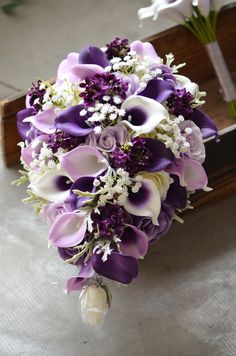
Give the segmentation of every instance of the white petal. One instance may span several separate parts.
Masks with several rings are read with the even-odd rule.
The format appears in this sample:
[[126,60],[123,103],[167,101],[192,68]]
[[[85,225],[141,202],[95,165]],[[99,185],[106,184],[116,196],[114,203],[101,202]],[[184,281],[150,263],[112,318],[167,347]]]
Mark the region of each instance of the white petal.
[[66,172],[62,170],[58,170],[56,169],[54,170],[50,170],[46,172],[42,175],[35,171],[31,171],[29,174],[29,179],[30,183],[29,187],[33,192],[34,193],[40,197],[50,202],[61,202],[66,200],[69,195],[69,189],[67,190],[62,191],[57,188],[56,183],[56,179],[61,176],[64,176],[69,178]]
[[128,97],[122,105],[121,109],[123,109],[128,112],[133,109],[142,111],[146,117],[145,122],[141,125],[136,125],[126,120],[122,121],[130,128],[136,132],[135,136],[142,134],[148,133],[153,131],[162,120],[168,118],[168,113],[164,106],[158,102],[152,99],[142,96],[134,95],[129,97]]
[[149,199],[142,204],[135,204],[129,201],[129,197],[127,199],[123,205],[126,211],[134,215],[138,216],[147,217],[151,217],[153,225],[159,225],[158,222],[158,218],[161,208],[161,202],[160,195],[159,191],[157,187],[151,180],[147,179],[144,178],[142,181],[149,192]]

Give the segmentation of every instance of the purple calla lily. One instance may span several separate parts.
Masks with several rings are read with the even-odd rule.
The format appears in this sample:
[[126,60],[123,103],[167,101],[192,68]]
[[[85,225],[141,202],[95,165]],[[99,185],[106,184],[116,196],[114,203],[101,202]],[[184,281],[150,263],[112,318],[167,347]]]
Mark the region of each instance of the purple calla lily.
[[81,50],[81,51],[79,55],[79,63],[82,64],[95,64],[100,66],[104,68],[109,65],[110,65],[110,63],[107,58],[106,53],[101,50],[100,48],[93,46],[88,46]]
[[80,208],[89,198],[87,197],[81,197],[73,192],[75,190],[79,190],[85,192],[94,192],[95,190],[95,188],[93,184],[94,180],[94,178],[92,177],[82,177],[75,181],[71,187],[70,191],[70,195],[69,202],[73,211]]
[[67,282],[67,287],[66,285],[65,293],[68,294],[73,291],[77,291],[81,289],[83,286],[83,281],[88,278],[90,278],[93,276],[94,272],[94,270],[90,259],[87,263],[82,266],[81,267],[79,274],[77,276],[69,278]]
[[71,247],[76,245],[82,242],[84,238],[87,228],[86,215],[81,213],[77,214],[78,213],[64,213],[57,218],[51,228],[49,234],[49,240],[51,244],[57,247]]
[[138,264],[136,258],[129,256],[123,255],[119,253],[115,252],[111,252],[111,253],[105,263],[102,259],[102,254],[94,254],[92,257],[92,264],[95,271],[99,274],[103,276],[124,284],[129,284],[133,279],[137,277],[138,273]]
[[150,172],[155,172],[159,171],[164,170],[172,163],[176,160],[173,154],[170,149],[166,148],[164,144],[161,142],[154,139],[148,138],[145,139],[145,145],[147,148],[152,154],[152,156],[149,162],[149,166],[146,170]]
[[183,187],[180,185],[178,176],[174,175],[171,175],[173,181],[169,188],[165,201],[167,204],[177,209],[183,209],[186,207],[187,201],[187,191],[185,187]]
[[87,117],[83,116],[80,115],[81,110],[83,109],[83,105],[75,105],[62,112],[55,120],[55,124],[56,128],[74,136],[84,136],[90,133],[94,129],[89,127],[86,123],[86,121]]
[[174,87],[170,81],[167,81],[159,79],[153,79],[148,82],[146,87],[143,91],[139,92],[139,95],[153,99],[161,103],[167,99],[175,90]]
[[30,122],[25,122],[24,120],[29,117],[33,116],[35,112],[33,108],[32,107],[28,107],[30,108],[27,108],[18,112],[17,115],[17,128],[19,133],[23,140],[26,140],[27,138],[27,134],[30,129]]
[[202,111],[198,109],[194,109],[189,118],[187,118],[191,120],[200,128],[202,135],[203,139],[209,138],[210,137],[215,136],[216,140],[218,140],[218,135],[217,128],[215,124],[211,118]]
[[70,151],[62,156],[61,163],[62,166],[72,179],[74,181],[82,177],[86,176],[95,177],[102,173],[107,169],[109,165],[107,161],[104,157],[98,150],[91,146],[86,145],[80,146]]
[[131,256],[137,259],[146,255],[148,248],[148,238],[146,234],[142,231],[131,225],[126,225],[126,226],[121,237],[120,247],[120,251],[124,254],[130,256]]

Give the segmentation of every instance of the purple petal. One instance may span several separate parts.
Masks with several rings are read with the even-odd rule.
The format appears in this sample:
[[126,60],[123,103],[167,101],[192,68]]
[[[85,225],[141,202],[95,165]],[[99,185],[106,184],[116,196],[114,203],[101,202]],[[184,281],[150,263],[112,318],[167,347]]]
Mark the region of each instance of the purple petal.
[[70,201],[71,207],[74,211],[75,210],[81,207],[89,198],[85,197],[81,197],[77,194],[73,193],[73,190],[78,189],[76,190],[80,190],[84,192],[91,192],[95,191],[95,188],[93,184],[94,180],[94,178],[92,177],[81,177],[83,178],[79,178],[76,182],[75,181],[71,187],[70,194]]
[[75,105],[64,111],[56,118],[55,123],[56,128],[74,136],[84,136],[94,130],[88,126],[85,121],[87,120],[86,116],[81,116],[80,113],[83,108],[83,105]]
[[104,71],[104,70],[101,66],[94,64],[77,64],[71,68],[71,72],[74,77],[78,79],[77,80],[76,82],[83,80],[88,77],[92,77],[96,74],[105,72]]
[[31,107],[28,108],[23,110],[22,110],[17,113],[17,128],[19,133],[23,140],[26,140],[27,138],[27,133],[30,129],[30,125],[31,126],[29,122],[24,122],[22,121],[28,117],[32,116],[34,113],[34,109]]
[[43,133],[50,134],[54,132],[55,132],[55,121],[56,115],[53,108],[40,112],[36,115],[31,117],[30,121],[36,129],[40,130]]
[[168,167],[167,170],[169,173],[174,174],[178,176],[180,181],[180,185],[187,188],[187,190],[191,191],[192,190],[203,189],[207,187],[208,182],[208,178],[205,171],[203,167],[198,161],[186,158],[180,158],[175,161],[175,163]]
[[108,167],[108,163],[102,154],[98,150],[91,146],[86,145],[80,146],[74,149],[63,155],[61,161],[61,165],[74,181],[82,177],[86,176],[95,177],[104,172]]
[[94,254],[92,257],[92,264],[95,271],[99,274],[103,276],[124,284],[130,283],[133,279],[137,277],[138,271],[138,265],[137,261],[134,257],[122,255],[116,252],[111,252],[111,255],[109,255],[107,261],[103,262],[101,254]]
[[142,231],[131,225],[128,225],[128,226],[124,228],[124,231],[121,237],[120,248],[122,254],[128,255],[133,257],[137,259],[146,255],[148,248],[148,238],[146,234]]
[[146,88],[138,94],[155,100],[161,103],[166,100],[169,96],[169,95],[173,93],[175,89],[174,88],[170,81],[167,81],[159,79],[151,79],[147,84]]
[[174,162],[175,158],[173,154],[170,149],[165,147],[165,145],[161,142],[154,139],[148,138],[146,139],[145,140],[145,146],[153,153],[152,157],[150,161],[150,165],[148,169],[148,171],[153,172],[164,170],[173,162]]
[[[43,142],[47,142],[48,140],[48,136],[46,135],[42,135],[37,137],[31,142],[31,143],[21,150],[21,157],[24,163],[25,163],[28,167],[34,158],[32,156],[33,152],[38,153],[39,153]],[[38,144],[35,143],[39,142],[38,143]]]
[[179,182],[179,178],[175,175],[172,175],[173,183],[170,185],[165,202],[166,203],[177,209],[183,209],[186,207],[187,201],[187,192],[186,188],[182,187]]
[[130,46],[131,51],[135,51],[136,53],[142,57],[147,56],[151,58],[154,62],[158,61],[159,62],[160,60],[153,46],[148,42],[142,42],[138,40],[133,42],[132,42]]
[[71,83],[76,83],[80,80],[79,79],[72,71],[72,68],[76,65],[78,64],[79,53],[69,53],[66,59],[63,60],[58,67],[57,78],[56,84],[59,85],[63,82],[66,77]]
[[100,66],[104,68],[110,64],[110,63],[107,59],[106,55],[100,48],[93,46],[88,46],[81,50],[80,54],[79,55],[79,63],[82,64],[95,64]]
[[201,110],[195,109],[192,113],[190,117],[188,119],[192,120],[200,129],[202,134],[203,139],[205,139],[212,136],[215,136],[216,139],[218,139],[218,133],[217,128],[215,124],[211,118]]
[[54,246],[61,247],[71,247],[75,245],[81,243],[84,238],[87,227],[86,219],[84,214],[66,213],[59,216],[54,223],[51,228],[49,234],[49,240]]
[[72,277],[67,280],[67,284],[65,290],[64,289],[65,294],[69,294],[70,292],[75,291],[81,290],[83,286],[82,283],[84,280],[85,279],[75,276],[77,277]]

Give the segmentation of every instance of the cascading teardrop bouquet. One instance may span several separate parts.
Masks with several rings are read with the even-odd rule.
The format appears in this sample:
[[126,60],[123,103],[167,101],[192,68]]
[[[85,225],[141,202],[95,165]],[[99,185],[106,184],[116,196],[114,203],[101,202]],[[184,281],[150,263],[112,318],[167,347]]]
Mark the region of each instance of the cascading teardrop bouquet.
[[103,48],[88,46],[79,53],[71,53],[60,63],[55,84],[39,81],[29,89],[26,100],[26,108],[18,113],[18,129],[23,139],[20,144],[23,169],[17,184],[28,183],[26,202],[33,202],[36,211],[50,224],[49,243],[57,249],[58,254],[66,263],[74,265],[74,275],[67,282],[66,292],[80,291],[82,314],[85,321],[91,324],[101,321],[109,309],[110,295],[102,280],[105,277],[123,284],[128,284],[138,276],[138,260],[146,255],[149,247],[166,234],[174,219],[179,220],[178,213],[190,206],[189,196],[198,189],[208,190],[208,179],[202,164],[205,158],[204,139],[213,136],[217,137],[217,129],[212,120],[199,108],[204,102],[205,92],[200,92],[197,84],[190,81],[187,77],[177,74],[181,65],[173,65],[173,54],[166,55],[164,60],[158,56],[151,44],[138,41],[129,44],[128,40],[116,39]]

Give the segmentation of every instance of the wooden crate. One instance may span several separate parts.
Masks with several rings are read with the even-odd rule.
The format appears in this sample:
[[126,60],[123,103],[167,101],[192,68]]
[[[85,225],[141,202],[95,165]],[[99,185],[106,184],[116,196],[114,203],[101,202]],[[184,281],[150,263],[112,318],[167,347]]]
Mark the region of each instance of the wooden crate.
[[[193,35],[181,26],[177,26],[147,39],[145,39],[153,44],[158,54],[163,58],[166,53],[173,52],[176,59],[176,63],[181,63],[185,62],[188,64],[181,70],[181,74],[188,76],[192,81],[196,81],[200,85],[200,89],[207,91],[207,100],[204,109],[215,121],[220,131],[221,141],[218,145],[213,139],[206,141],[207,156],[204,166],[209,176],[210,186],[215,189],[209,193],[199,192],[193,198],[194,206],[198,207],[218,200],[228,196],[236,192],[236,120],[229,117],[226,104],[224,102],[219,92],[219,84],[216,78],[210,62],[204,48]],[[21,140],[16,128],[16,112],[24,108],[25,102],[25,92],[13,97],[2,101],[0,107],[1,133],[1,142],[4,162],[8,167],[19,162],[20,151],[16,144]],[[236,76],[236,47],[235,43],[236,33],[236,27],[235,23],[236,15],[236,5],[225,6],[219,18],[218,31],[219,42],[230,70]]]

